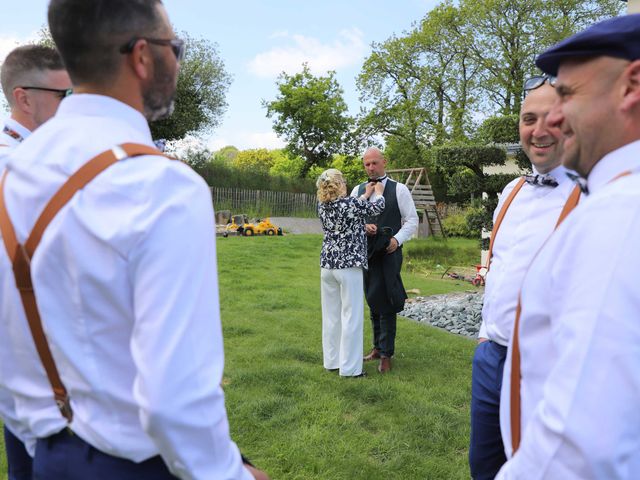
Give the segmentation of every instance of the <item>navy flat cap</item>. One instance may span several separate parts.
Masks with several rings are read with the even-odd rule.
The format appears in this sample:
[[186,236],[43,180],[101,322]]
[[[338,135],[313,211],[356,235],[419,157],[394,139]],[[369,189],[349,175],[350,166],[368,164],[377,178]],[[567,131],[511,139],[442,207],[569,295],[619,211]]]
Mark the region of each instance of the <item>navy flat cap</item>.
[[608,56],[630,60],[640,59],[640,14],[634,14],[617,17],[600,22],[562,41],[539,55],[534,63],[544,72],[556,76],[560,65],[563,61],[573,58],[580,58],[604,56]]

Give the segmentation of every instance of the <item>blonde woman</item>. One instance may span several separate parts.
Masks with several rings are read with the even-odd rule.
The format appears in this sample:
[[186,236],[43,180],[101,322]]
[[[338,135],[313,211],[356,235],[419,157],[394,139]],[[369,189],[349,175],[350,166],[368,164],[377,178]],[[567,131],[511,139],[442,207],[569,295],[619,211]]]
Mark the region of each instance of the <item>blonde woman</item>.
[[[324,369],[332,371],[339,370],[340,375],[346,377],[359,377],[364,376],[362,359],[364,306],[363,291],[363,269],[367,268],[367,245],[365,235],[365,218],[371,216],[380,214],[384,209],[383,184],[372,182],[367,184],[363,195],[359,197],[347,197],[346,181],[338,169],[329,169],[322,173],[317,181],[318,214],[320,218],[324,234],[320,259],[321,271],[322,335]],[[375,202],[368,202],[369,197],[375,192],[379,195]]]

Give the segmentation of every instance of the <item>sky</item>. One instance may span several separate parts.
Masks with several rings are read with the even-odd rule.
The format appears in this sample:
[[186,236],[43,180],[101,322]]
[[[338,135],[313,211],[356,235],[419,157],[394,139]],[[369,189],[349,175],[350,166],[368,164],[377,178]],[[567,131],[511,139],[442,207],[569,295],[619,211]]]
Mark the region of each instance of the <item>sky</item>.
[[[259,148],[273,149],[284,146],[284,141],[276,136],[261,104],[263,100],[274,100],[277,94],[276,79],[282,71],[292,74],[301,70],[303,61],[307,63],[314,75],[325,75],[328,70],[336,70],[336,77],[344,91],[344,97],[352,116],[359,111],[360,104],[356,87],[356,78],[366,57],[371,53],[371,42],[380,42],[407,31],[440,1],[438,0],[227,0],[222,2],[211,0],[163,0],[176,31],[186,31],[191,37],[202,38],[215,42],[226,69],[233,79],[227,94],[228,107],[220,125],[202,139],[213,151],[228,145],[233,145],[240,149]],[[42,26],[46,25],[46,11],[49,0],[22,0],[9,9],[3,9],[0,19],[0,62],[14,46],[34,39]]]

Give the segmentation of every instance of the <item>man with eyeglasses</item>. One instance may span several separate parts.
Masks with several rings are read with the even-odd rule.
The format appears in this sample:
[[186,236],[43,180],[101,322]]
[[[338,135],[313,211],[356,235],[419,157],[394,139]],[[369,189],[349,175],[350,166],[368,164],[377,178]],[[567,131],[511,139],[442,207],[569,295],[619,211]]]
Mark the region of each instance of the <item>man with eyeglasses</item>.
[[[71,88],[71,82],[58,53],[54,48],[38,45],[25,45],[12,50],[5,59],[0,70],[0,82],[11,112],[10,116],[0,123],[0,172],[4,169],[6,156],[37,128],[55,114],[61,99]],[[0,389],[0,396],[5,398],[0,403],[8,420],[4,428],[5,448],[6,449],[9,480],[32,480],[32,456],[36,441],[29,432],[20,425],[13,407],[13,401],[9,394]],[[26,442],[31,455],[27,451]]]
[[37,439],[34,461],[34,478],[49,480],[267,479],[266,474],[246,464],[230,435],[222,388],[224,360],[217,280],[214,217],[210,192],[204,181],[186,165],[163,156],[154,147],[147,121],[165,117],[172,112],[183,42],[176,39],[165,8],[159,0],[51,0],[48,11],[49,29],[74,85],[74,94],[63,101],[57,114],[10,155],[0,189],[0,224],[3,244],[0,255],[0,384],[12,393],[22,423]]
[[469,458],[471,475],[476,480],[493,479],[506,459],[500,431],[500,397],[503,368],[516,314],[520,282],[536,253],[552,232],[574,188],[573,182],[566,176],[566,170],[560,163],[562,148],[560,129],[548,125],[547,118],[556,98],[552,76],[535,76],[525,82],[525,96],[519,117],[519,130],[521,145],[531,163],[533,173],[514,180],[505,187],[494,215],[494,226],[491,240],[481,325],[472,371],[471,430]]
[[17,48],[10,52],[5,59],[0,70],[0,82],[11,112],[10,117],[0,123],[0,172],[4,166],[4,158],[10,150],[22,142],[33,131],[54,115],[62,98],[71,92],[71,82],[60,57],[55,49],[39,45],[25,45]]
[[629,15],[603,21],[555,45],[537,58],[536,65],[547,74],[556,76],[556,100],[547,117],[548,124],[561,132],[563,143],[562,163],[586,180],[584,198],[540,250],[521,284],[521,309],[505,365],[501,412],[502,433],[510,460],[502,467],[497,479],[585,479],[628,480],[640,478],[640,284],[637,277],[640,270],[640,20],[640,15]]

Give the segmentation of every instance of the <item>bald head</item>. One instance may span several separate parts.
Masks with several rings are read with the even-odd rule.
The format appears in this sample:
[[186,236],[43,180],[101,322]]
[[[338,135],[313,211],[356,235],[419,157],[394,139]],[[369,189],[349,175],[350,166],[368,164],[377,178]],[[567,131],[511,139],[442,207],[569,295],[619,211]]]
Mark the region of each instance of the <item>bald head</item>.
[[384,176],[386,165],[386,160],[381,150],[376,147],[369,147],[365,152],[363,156],[363,164],[368,177],[372,179],[378,178]]
[[563,137],[563,164],[586,178],[597,162],[610,152],[632,142],[640,139],[640,60],[631,61],[604,56],[588,59],[569,59],[562,62],[559,68],[556,86],[560,100],[555,105],[549,117],[549,123],[560,129]]

